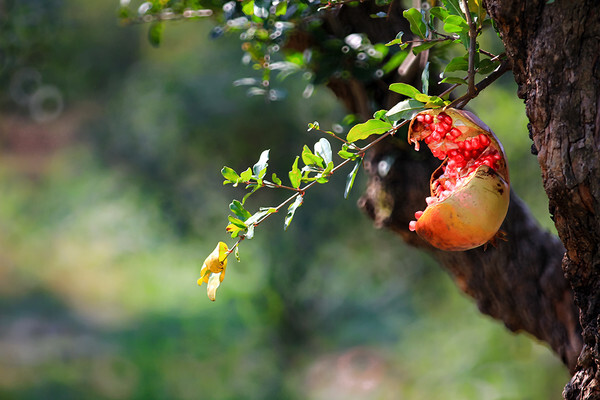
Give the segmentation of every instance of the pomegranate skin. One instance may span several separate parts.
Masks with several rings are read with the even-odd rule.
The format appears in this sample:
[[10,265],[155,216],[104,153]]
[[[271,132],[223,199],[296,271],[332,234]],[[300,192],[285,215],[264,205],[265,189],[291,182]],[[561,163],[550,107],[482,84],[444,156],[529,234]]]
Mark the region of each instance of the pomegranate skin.
[[465,185],[444,200],[428,206],[418,220],[415,227],[417,234],[434,246],[444,251],[464,251],[478,247],[490,241],[497,233],[507,213],[510,195],[508,183],[490,167],[483,165],[478,168]]

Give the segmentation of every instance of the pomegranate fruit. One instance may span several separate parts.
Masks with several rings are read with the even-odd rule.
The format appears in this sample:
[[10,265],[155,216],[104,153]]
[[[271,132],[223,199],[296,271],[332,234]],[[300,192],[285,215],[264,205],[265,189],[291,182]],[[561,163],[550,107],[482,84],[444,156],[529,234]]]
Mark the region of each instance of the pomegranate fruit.
[[419,151],[419,142],[424,141],[430,149],[434,156],[443,161],[439,168],[433,172],[430,182],[431,196],[426,198],[427,206],[424,211],[416,211],[414,220],[409,223],[409,228],[437,248],[448,251],[463,251],[483,245],[495,237],[507,213],[509,202],[509,177],[505,154],[501,144],[490,128],[471,112],[451,108],[426,110],[416,115],[410,123],[408,139]]

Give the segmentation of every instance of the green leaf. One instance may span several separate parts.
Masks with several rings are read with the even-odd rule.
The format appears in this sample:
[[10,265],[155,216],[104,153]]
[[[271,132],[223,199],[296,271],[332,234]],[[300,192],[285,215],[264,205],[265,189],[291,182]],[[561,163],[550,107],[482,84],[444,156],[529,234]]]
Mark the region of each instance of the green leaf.
[[245,201],[254,193],[258,190],[261,186],[254,184],[250,185],[248,185],[253,187],[252,191],[246,194],[243,198],[241,203],[244,204],[245,204]]
[[443,23],[445,20],[450,14],[445,8],[439,7],[432,7],[430,10],[430,14],[436,17],[442,21]]
[[338,151],[338,153],[339,156],[344,159],[349,159],[354,160],[359,157],[359,155],[355,153],[350,152],[346,150],[342,150]]
[[463,17],[456,15],[450,15],[446,20],[443,28],[445,31],[453,33],[464,33],[469,31],[469,27],[467,22]]
[[361,158],[357,160],[352,170],[347,177],[346,182],[346,184],[344,194],[344,198],[347,199],[350,192],[353,186],[356,177],[363,160],[362,156]]
[[411,8],[403,12],[403,16],[409,21],[411,31],[416,35],[424,39],[427,35],[427,28],[423,20],[422,14],[419,10],[415,8]]
[[457,84],[465,84],[466,86],[467,82],[466,79],[455,77],[446,77],[440,81],[440,83]]
[[320,128],[318,121],[314,121],[313,123],[310,123],[309,122],[307,131],[310,131],[314,129],[317,130]]
[[245,182],[249,182],[252,177],[252,170],[249,166],[248,169],[241,173],[240,175],[241,181]]
[[284,222],[284,230],[288,230],[287,229],[292,221],[293,218],[298,207],[302,205],[303,200],[303,196],[302,195],[298,195],[293,203],[288,207],[288,211]]
[[281,187],[282,183],[281,178],[280,180],[274,172],[272,175],[272,179],[273,183],[277,184],[275,185],[280,185]]
[[247,225],[241,220],[237,218],[230,215],[229,217],[228,215],[228,219],[231,223],[232,224],[241,229],[247,229]]
[[412,52],[416,55],[435,46],[442,42],[436,41],[427,41],[422,44],[418,46],[412,48]]
[[333,171],[334,165],[333,161],[330,161],[324,171],[320,173],[319,177],[316,179],[318,183],[327,183],[331,174],[332,169]]
[[477,73],[482,74],[488,74],[495,70],[499,64],[499,62],[494,62],[490,60],[492,59],[487,58],[483,58],[485,59],[480,60],[479,66],[477,70]]
[[287,12],[287,0],[281,0],[276,6],[276,11],[275,15],[277,16],[281,16],[286,14]]
[[468,54],[465,54],[465,56],[457,57],[453,58],[446,66],[444,70],[444,73],[456,71],[468,71],[468,60],[467,58]]
[[235,187],[237,185],[240,178],[240,177],[233,169],[226,166],[224,166],[221,171],[222,175],[226,179],[223,183],[224,185],[229,183],[233,183]]
[[389,42],[384,45],[389,46],[390,46],[398,44],[402,44],[402,37],[404,33],[405,32],[400,31],[396,36],[396,38]]
[[332,160],[332,153],[331,146],[328,140],[324,138],[321,138],[314,146],[314,152],[323,159],[326,165],[328,165]]
[[404,95],[408,97],[414,98],[417,94],[422,94],[419,90],[412,86],[408,84],[404,83],[394,83],[389,86],[389,90],[393,91],[400,94]]
[[446,105],[446,104],[443,99],[437,96],[430,96],[429,100],[426,102],[425,107],[428,108],[438,108]]
[[388,111],[386,115],[393,121],[405,120],[409,120],[413,118],[415,114],[425,109],[425,105],[417,100],[411,99],[407,99],[398,103]]
[[254,13],[254,1],[252,0],[245,2],[242,3],[242,11],[245,15],[252,16]]
[[391,56],[390,58],[381,68],[384,72],[386,74],[394,70],[399,66],[402,64],[402,63],[406,58],[409,52],[408,50],[403,50]]
[[304,145],[303,150],[301,154],[302,160],[303,161],[305,165],[316,165],[322,168],[323,168],[325,164],[324,163],[322,158],[318,155],[313,154],[312,152],[307,145]]
[[442,0],[442,2],[448,12],[453,15],[457,15],[463,17],[464,17],[464,13],[462,11],[460,7],[459,0]]
[[158,47],[160,44],[162,37],[162,36],[164,29],[164,23],[161,21],[155,21],[157,22],[153,22],[149,29],[148,34],[148,39],[150,43],[153,47]]
[[245,221],[253,215],[245,209],[242,204],[237,200],[233,200],[233,201],[229,206],[230,210],[238,217],[243,221]]
[[243,229],[233,224],[228,224],[225,230],[231,234],[231,238],[237,238],[241,232],[246,230],[245,228]]
[[428,94],[429,84],[429,67],[430,63],[428,61],[425,66],[421,75],[422,89],[423,94]]
[[259,179],[263,178],[266,173],[266,170],[268,166],[269,154],[269,150],[266,150],[262,152],[260,157],[257,163],[252,168],[254,176],[258,178]]
[[364,123],[356,125],[349,130],[347,137],[347,141],[350,142],[356,142],[354,141],[365,139],[372,135],[377,134],[382,134],[386,132],[392,128],[392,125],[390,123],[375,119],[371,119]]
[[236,246],[234,251],[234,255],[237,261],[239,262],[241,261],[239,251],[239,246]]
[[298,189],[301,183],[301,177],[302,179],[301,173],[298,167],[298,163],[299,157],[297,156],[293,164],[292,169],[289,173],[289,177],[292,187]]

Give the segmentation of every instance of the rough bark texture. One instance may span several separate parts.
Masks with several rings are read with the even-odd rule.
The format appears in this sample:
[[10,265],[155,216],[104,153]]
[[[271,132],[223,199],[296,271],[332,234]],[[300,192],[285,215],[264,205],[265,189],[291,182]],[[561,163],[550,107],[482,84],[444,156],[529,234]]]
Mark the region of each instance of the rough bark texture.
[[[408,224],[416,210],[424,209],[424,198],[429,195],[428,183],[430,175],[439,162],[426,150],[417,153],[408,146],[404,136],[382,142],[369,152],[365,165],[370,178],[367,189],[358,204],[373,218],[376,226],[391,229],[407,242],[430,252],[451,275],[462,290],[474,298],[481,311],[503,321],[508,328],[514,331],[525,331],[548,343],[573,373],[582,345],[578,314],[569,285],[561,268],[564,248],[559,240],[539,227],[522,201],[513,192],[507,218],[502,229],[508,234],[508,241],[499,243],[496,248],[480,248],[464,252],[442,252],[424,243],[416,234],[408,231]],[[391,81],[411,81],[411,72],[420,63],[418,59],[399,68],[402,74],[386,77],[382,81],[362,82],[355,79],[330,79],[329,86],[351,111],[368,118],[379,108],[389,108],[399,100],[386,89]],[[401,9],[392,3],[387,20],[369,18],[375,11],[371,2],[366,2],[357,7],[342,7],[324,24],[330,34],[342,38],[351,32],[367,32],[372,42],[385,42],[391,40],[399,30],[408,31],[402,24]],[[576,138],[585,138],[584,129],[567,129],[568,125],[560,125],[565,137],[574,136],[567,148],[558,146],[558,153],[549,154],[536,127],[536,142],[542,150],[540,157],[547,164],[556,163],[559,172],[563,172],[562,162],[564,154],[570,150],[580,151]],[[576,182],[584,177],[585,164],[570,164],[580,168],[570,169],[571,191],[563,194],[570,199],[579,198],[584,208],[583,213],[589,216],[591,207],[598,207],[593,197],[579,194]],[[522,86],[528,79],[523,74],[529,61],[520,48],[509,48],[509,55],[517,66],[517,79]],[[537,19],[533,13],[532,20],[518,19],[519,15],[507,10],[505,16],[512,20],[500,22],[508,27],[522,26],[524,30],[536,27]],[[594,126],[596,102],[590,99],[590,109],[586,109],[584,120]],[[590,219],[576,232],[596,232],[597,224]],[[546,94],[553,86],[555,77],[543,79]],[[546,104],[543,120],[547,122],[551,115]],[[554,58],[539,63],[555,63]],[[575,254],[581,257],[584,250],[577,250]],[[577,75],[573,74],[570,78],[572,83]],[[549,168],[544,168],[546,180]],[[596,246],[589,246],[587,254]],[[579,120],[578,110],[574,119]],[[581,121],[579,127],[587,126]],[[495,6],[490,1],[490,10]],[[509,27],[507,33],[512,34]]]
[[579,307],[584,345],[575,373],[563,394],[566,399],[600,399],[599,353],[600,287],[600,159],[598,151],[600,147],[600,65],[599,61],[600,7],[595,0],[559,1],[547,5],[546,1],[488,0],[487,8],[499,28],[513,67],[515,78],[519,86],[519,94],[526,102],[533,140],[539,152],[538,157],[549,202],[559,236],[566,248],[562,266],[575,294],[575,303]]

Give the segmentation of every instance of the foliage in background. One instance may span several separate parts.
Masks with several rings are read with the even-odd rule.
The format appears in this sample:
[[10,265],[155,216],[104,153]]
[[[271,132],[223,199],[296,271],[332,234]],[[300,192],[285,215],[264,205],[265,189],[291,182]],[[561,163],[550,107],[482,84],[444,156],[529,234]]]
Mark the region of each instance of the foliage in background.
[[[230,84],[247,72],[237,67],[244,52],[234,40],[209,41],[210,22],[175,22],[166,29],[159,50],[146,44],[147,29],[116,27],[113,8],[102,1],[64,1],[48,29],[57,38],[61,32],[70,39],[40,52],[52,80],[65,96],[65,111],[53,121],[38,123],[8,98],[1,110],[0,207],[0,397],[26,399],[226,399],[443,398],[447,399],[552,398],[567,379],[567,373],[550,352],[527,337],[510,335],[503,326],[482,316],[431,260],[411,250],[386,232],[378,231],[355,208],[361,176],[347,202],[342,200],[346,177],[336,178],[305,200],[303,213],[283,236],[277,223],[244,249],[244,262],[228,271],[227,285],[220,288],[220,302],[213,304],[198,294],[196,283],[203,257],[214,248],[214,232],[222,231],[222,220],[235,189],[223,188],[219,168],[226,163],[237,170],[253,165],[264,148],[271,147],[270,168],[284,177],[291,158],[315,133],[305,133],[306,121],[318,119],[325,128],[344,119],[330,95],[318,89],[309,101],[303,98],[306,83],[284,82],[289,94],[282,102],[266,103],[259,97],[247,98],[243,89]],[[511,165],[539,180],[536,161],[519,142],[527,136],[522,105],[506,101],[486,108],[487,120],[510,148]],[[36,154],[14,141],[30,128],[36,144],[55,123],[64,121],[83,101],[96,104],[88,123],[78,125],[75,136],[54,150]],[[87,52],[120,67],[87,73],[89,65],[85,57],[63,58]],[[525,180],[521,192],[535,210],[543,196],[541,186]],[[277,193],[258,193],[247,201],[255,206],[283,201]],[[498,88],[488,96],[508,99],[511,88]],[[14,3],[8,10],[27,14],[25,6]],[[60,76],[61,67],[80,74]],[[41,70],[43,66],[28,60],[28,66]]]

